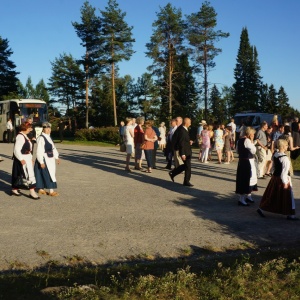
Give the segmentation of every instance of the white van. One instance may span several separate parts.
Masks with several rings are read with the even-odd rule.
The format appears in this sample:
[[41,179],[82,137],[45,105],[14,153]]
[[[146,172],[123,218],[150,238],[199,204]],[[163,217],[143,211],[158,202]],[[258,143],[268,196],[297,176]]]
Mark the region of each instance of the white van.
[[[236,131],[239,132],[239,127],[243,124],[246,126],[250,126],[256,128],[254,129],[258,129],[263,121],[265,121],[270,125],[271,125],[274,115],[274,114],[263,113],[257,112],[240,112],[242,113],[237,113],[234,117],[235,123],[237,128]],[[278,116],[278,121],[280,125],[281,123],[281,118],[279,114]]]

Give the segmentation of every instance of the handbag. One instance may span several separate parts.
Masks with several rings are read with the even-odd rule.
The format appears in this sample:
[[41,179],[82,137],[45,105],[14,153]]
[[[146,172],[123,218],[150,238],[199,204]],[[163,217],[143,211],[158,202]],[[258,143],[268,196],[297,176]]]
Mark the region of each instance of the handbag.
[[125,143],[121,143],[120,146],[120,152],[126,152],[126,144]]
[[29,187],[28,182],[26,179],[21,176],[18,176],[14,184],[16,187],[23,187],[27,188]]
[[140,149],[143,150],[145,149],[146,145],[145,141],[144,143],[140,144]]

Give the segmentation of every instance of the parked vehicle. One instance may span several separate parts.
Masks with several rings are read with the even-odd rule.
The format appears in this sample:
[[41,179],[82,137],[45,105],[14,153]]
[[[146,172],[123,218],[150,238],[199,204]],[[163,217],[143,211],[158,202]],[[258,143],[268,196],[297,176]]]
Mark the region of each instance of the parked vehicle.
[[12,99],[0,101],[0,141],[6,141],[7,134],[6,127],[7,122],[10,117],[12,120],[12,124],[14,129],[13,138],[16,136],[16,130],[20,124],[26,121],[28,117],[32,117],[36,132],[37,136],[42,132],[42,123],[48,120],[48,114],[47,105],[45,101],[36,99]]
[[[263,121],[266,121],[270,126],[271,124],[275,114],[271,114],[258,112],[240,112],[242,113],[237,113],[234,117],[235,123],[237,127],[236,131],[239,132],[239,127],[243,124],[246,126],[250,126],[256,129],[258,129]],[[279,124],[281,124],[281,116],[277,114]]]

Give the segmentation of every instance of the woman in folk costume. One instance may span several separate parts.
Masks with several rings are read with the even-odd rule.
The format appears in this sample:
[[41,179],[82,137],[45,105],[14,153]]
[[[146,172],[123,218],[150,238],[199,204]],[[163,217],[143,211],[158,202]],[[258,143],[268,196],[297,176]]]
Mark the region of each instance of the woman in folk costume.
[[247,127],[245,131],[245,135],[240,137],[237,144],[237,151],[239,155],[239,160],[237,169],[236,180],[236,193],[240,195],[239,199],[238,204],[244,206],[249,206],[248,202],[249,203],[254,203],[251,195],[252,191],[257,191],[257,175],[255,162],[254,155],[256,152],[256,148],[253,142],[254,139],[255,129],[251,127]]
[[[56,171],[56,160],[59,165],[59,155],[57,150],[50,136],[51,130],[51,124],[47,122],[42,124],[43,128],[42,134],[38,137],[37,142],[36,160],[34,169],[36,177],[36,187],[39,191],[37,192],[40,194],[47,194],[50,196],[58,196],[59,194],[53,190],[57,188],[56,177],[55,175]],[[45,189],[49,189],[49,192],[46,192]]]
[[12,183],[12,187],[11,196],[20,196],[23,194],[19,193],[19,187],[17,184],[17,182],[20,177],[24,179],[25,182],[27,182],[30,192],[30,198],[36,200],[40,199],[35,191],[36,184],[35,173],[34,175],[32,156],[32,145],[27,135],[32,129],[32,125],[26,122],[21,124],[19,129],[20,129],[19,133],[16,137],[13,153]]
[[274,168],[274,172],[270,181],[265,191],[261,200],[259,208],[257,211],[261,217],[265,217],[264,211],[286,215],[288,220],[299,220],[295,216],[295,202],[293,194],[291,179],[289,175],[290,161],[285,153],[288,148],[288,142],[283,139],[278,139],[277,143],[278,151],[274,154],[273,158]]

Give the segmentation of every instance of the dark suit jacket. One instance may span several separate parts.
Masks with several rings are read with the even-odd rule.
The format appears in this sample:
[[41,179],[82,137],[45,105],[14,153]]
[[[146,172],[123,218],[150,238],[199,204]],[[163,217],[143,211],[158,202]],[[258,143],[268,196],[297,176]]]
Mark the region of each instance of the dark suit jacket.
[[192,152],[191,149],[189,132],[182,126],[184,125],[180,125],[176,130],[172,138],[172,142],[173,148],[175,151],[179,151],[179,154],[180,156],[185,155],[186,157],[191,156]]

